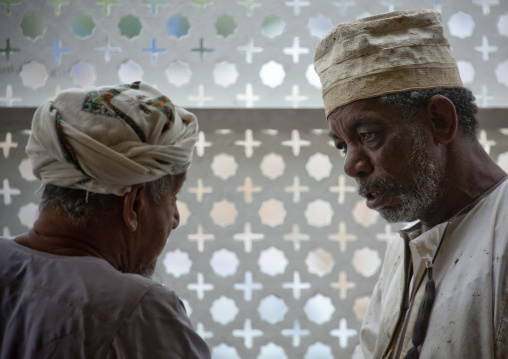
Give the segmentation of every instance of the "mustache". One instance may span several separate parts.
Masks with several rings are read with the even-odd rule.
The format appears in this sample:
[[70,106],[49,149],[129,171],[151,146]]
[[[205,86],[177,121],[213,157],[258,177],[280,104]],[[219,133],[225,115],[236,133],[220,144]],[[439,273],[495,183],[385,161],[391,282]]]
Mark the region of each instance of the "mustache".
[[382,190],[386,191],[390,191],[399,192],[401,189],[399,185],[395,181],[391,179],[387,179],[369,180],[361,178],[357,180],[358,187],[357,191],[360,196],[365,197],[365,194],[370,192]]

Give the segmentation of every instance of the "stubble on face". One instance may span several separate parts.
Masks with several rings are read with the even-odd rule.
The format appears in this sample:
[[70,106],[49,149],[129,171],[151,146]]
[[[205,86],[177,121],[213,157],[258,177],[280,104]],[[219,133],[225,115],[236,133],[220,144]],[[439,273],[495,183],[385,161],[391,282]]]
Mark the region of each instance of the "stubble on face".
[[383,207],[378,210],[381,216],[389,223],[402,222],[411,222],[418,219],[422,219],[426,218],[436,210],[440,203],[443,195],[440,185],[444,175],[444,161],[440,158],[433,157],[430,152],[426,147],[424,134],[419,124],[414,124],[411,128],[411,138],[412,148],[406,169],[410,178],[409,184],[404,186],[401,185],[392,179],[384,179],[371,181],[364,179],[358,179],[359,188],[358,193],[367,193],[371,189],[383,189],[394,194],[398,203],[396,207]]
[[161,284],[165,284],[164,276],[164,272],[163,269],[158,266],[156,266],[152,268],[145,268],[140,270],[139,274],[144,277],[151,280],[156,283]]

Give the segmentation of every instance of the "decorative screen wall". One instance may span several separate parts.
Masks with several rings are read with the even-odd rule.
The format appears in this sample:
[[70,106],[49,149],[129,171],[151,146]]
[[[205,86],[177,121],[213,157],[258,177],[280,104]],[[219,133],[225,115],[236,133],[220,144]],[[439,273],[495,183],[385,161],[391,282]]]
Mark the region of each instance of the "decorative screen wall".
[[[506,107],[508,96],[508,0],[123,0],[0,0],[0,195],[0,235],[13,236],[29,229],[37,213],[39,183],[33,178],[24,150],[31,121],[25,112],[7,112],[7,107],[34,108],[65,88],[143,80],[156,85],[178,105],[201,110],[198,116],[203,129],[187,179],[179,197],[181,225],[172,235],[158,262],[159,278],[184,299],[193,324],[212,349],[213,359],[294,359],[358,358],[358,330],[382,262],[387,238],[402,225],[388,225],[366,207],[356,193],[354,181],[344,175],[340,153],[332,147],[326,134],[320,84],[313,68],[313,51],[319,40],[338,23],[388,11],[425,7],[439,10],[465,85],[473,90],[480,107]],[[495,160],[508,170],[508,122],[504,120],[493,126],[482,126],[481,142]],[[295,119],[303,111],[308,117]]]
[[107,85],[142,80],[155,85],[182,107],[231,108],[318,108],[322,107],[319,81],[312,65],[315,46],[322,37],[338,23],[388,11],[418,8],[434,8],[442,13],[445,32],[449,39],[465,85],[471,88],[481,107],[505,107],[508,96],[508,0],[211,0],[0,0],[0,106],[36,106],[62,89],[92,85]]
[[[252,110],[195,110],[203,128],[186,181],[179,195],[180,227],[173,232],[158,261],[158,278],[184,299],[192,323],[211,348],[214,359],[304,359],[360,358],[357,347],[360,325],[383,259],[387,239],[403,225],[387,225],[375,212],[368,209],[356,193],[354,180],[344,176],[341,153],[330,144],[322,110]],[[10,119],[0,127],[0,235],[11,236],[27,231],[35,218],[40,197],[35,191],[40,185],[32,175],[25,151],[32,110],[0,110],[0,117]],[[508,118],[504,115],[495,128],[490,121],[481,119],[480,142],[503,169],[508,170]],[[217,119],[235,125],[227,129],[209,123]],[[240,117],[244,123],[257,124],[251,128],[238,128]]]

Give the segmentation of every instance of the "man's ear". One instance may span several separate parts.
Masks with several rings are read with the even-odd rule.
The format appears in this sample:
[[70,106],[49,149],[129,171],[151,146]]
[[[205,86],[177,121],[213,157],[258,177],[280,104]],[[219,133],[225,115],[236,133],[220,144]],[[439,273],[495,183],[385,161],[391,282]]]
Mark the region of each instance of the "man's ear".
[[451,142],[454,138],[457,130],[458,122],[455,106],[453,104],[448,98],[442,95],[433,95],[430,99],[427,105],[427,111],[431,120],[431,128],[436,142],[444,144]]
[[132,185],[131,191],[124,196],[123,217],[124,222],[129,230],[133,232],[138,228],[138,222],[140,215],[140,213],[144,206],[145,202],[143,192],[146,188],[144,184]]

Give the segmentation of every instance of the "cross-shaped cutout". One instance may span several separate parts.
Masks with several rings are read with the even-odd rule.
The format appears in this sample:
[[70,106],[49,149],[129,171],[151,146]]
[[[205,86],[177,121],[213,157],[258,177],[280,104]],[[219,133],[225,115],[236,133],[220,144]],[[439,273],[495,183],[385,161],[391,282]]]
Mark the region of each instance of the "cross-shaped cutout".
[[337,201],[339,204],[343,204],[345,200],[345,193],[350,192],[348,193],[352,193],[356,192],[356,187],[352,186],[346,186],[346,177],[343,175],[339,175],[338,180],[338,186],[335,186],[329,187],[329,191],[333,193],[338,193],[338,196]]
[[300,242],[302,241],[306,241],[310,240],[310,236],[309,235],[300,233],[299,225],[295,223],[292,227],[292,232],[283,236],[283,239],[287,241],[292,241],[293,243],[294,250],[296,251],[300,250]]
[[292,56],[292,60],[295,64],[299,63],[299,59],[300,55],[305,54],[309,54],[309,49],[304,47],[300,47],[300,38],[298,37],[293,37],[293,42],[292,47],[287,47],[282,49],[284,54]]
[[237,192],[243,192],[244,194],[244,199],[245,203],[250,203],[254,200],[252,194],[255,193],[261,192],[262,188],[261,186],[253,186],[252,179],[248,176],[246,176],[244,181],[244,185],[242,186],[237,186],[236,189]]
[[117,53],[121,52],[121,48],[119,47],[110,47],[110,42],[109,38],[106,38],[104,47],[100,48],[95,48],[94,50],[97,52],[104,52],[105,56],[105,61],[108,62],[110,61],[110,53]]
[[285,5],[289,7],[293,7],[293,12],[295,16],[298,16],[301,12],[301,7],[306,7],[310,6],[310,2],[308,1],[297,0],[293,0],[291,1],[287,1],[286,0]]
[[293,322],[293,327],[290,329],[284,329],[280,332],[284,336],[288,336],[292,337],[292,346],[297,348],[300,344],[302,335],[303,336],[309,336],[310,334],[310,330],[306,329],[302,329],[300,328],[300,324],[298,319],[294,319]]
[[254,46],[253,38],[249,38],[247,44],[248,45],[236,47],[239,52],[245,52],[246,54],[246,62],[250,64],[253,60],[253,55],[259,53],[263,52],[263,48]]
[[243,296],[245,301],[251,301],[252,297],[252,294],[253,290],[260,290],[264,287],[262,283],[253,282],[252,272],[250,271],[245,271],[244,283],[235,283],[234,285],[234,289],[243,291]]
[[206,97],[204,94],[204,86],[205,85],[202,84],[198,85],[198,95],[196,96],[188,96],[188,99],[191,101],[196,101],[198,102],[198,106],[202,107],[204,105],[205,101],[211,101],[215,98],[211,97]]
[[479,51],[482,55],[482,60],[484,61],[488,61],[489,59],[489,53],[498,51],[498,47],[489,45],[488,39],[487,36],[483,35],[482,38],[482,42],[481,46],[476,46],[474,47],[476,51]]
[[213,192],[213,191],[212,187],[207,187],[203,186],[203,181],[200,177],[197,181],[197,187],[190,187],[186,190],[190,193],[192,193],[196,194],[196,199],[198,202],[202,202],[204,194],[208,194]]
[[201,157],[205,154],[204,153],[206,147],[211,147],[212,143],[206,141],[204,132],[202,131],[200,131],[198,135],[198,139],[195,145],[197,155],[200,157]]
[[287,192],[293,193],[293,203],[299,203],[300,201],[300,193],[303,192],[309,192],[309,187],[307,186],[300,186],[300,181],[298,176],[294,176],[292,186],[290,186],[284,187],[284,191]]
[[238,233],[233,236],[234,240],[239,241],[243,241],[245,250],[248,253],[250,253],[252,249],[252,242],[256,240],[262,240],[266,237],[263,234],[259,233],[252,233],[251,228],[251,226],[250,222],[246,222],[244,228],[244,232],[242,233]]
[[282,284],[282,288],[287,289],[292,289],[294,299],[299,299],[301,295],[301,290],[304,289],[309,289],[311,288],[311,284],[307,282],[301,282],[300,276],[299,272],[295,271],[293,275],[293,281],[291,282],[285,282]]
[[353,6],[355,5],[355,1],[347,0],[335,0],[332,4],[340,8],[340,12],[342,16],[346,16],[347,14],[348,8]]
[[249,349],[253,347],[253,340],[255,337],[259,337],[263,335],[263,333],[261,330],[252,328],[251,320],[247,318],[244,322],[244,326],[243,329],[239,329],[233,330],[232,334],[233,334],[234,337],[243,337],[244,339],[244,345]]
[[149,48],[143,48],[142,51],[151,54],[151,61],[152,65],[157,63],[158,55],[167,53],[169,51],[165,48],[157,48],[156,44],[157,40],[153,37],[151,40],[151,47]]
[[235,145],[244,146],[245,150],[245,155],[247,158],[251,158],[253,154],[253,151],[254,147],[258,147],[261,145],[261,141],[254,141],[253,136],[252,130],[251,129],[247,129],[246,131],[245,129],[245,139],[243,140],[234,141]]
[[341,252],[344,253],[346,250],[347,241],[355,241],[357,240],[357,236],[352,234],[347,234],[346,231],[346,225],[344,221],[340,221],[338,227],[338,233],[334,234],[328,236],[328,239],[332,241],[338,241],[339,243],[339,247]]
[[210,283],[205,283],[203,274],[198,272],[197,277],[197,282],[188,284],[187,287],[188,290],[196,291],[198,299],[201,300],[205,297],[204,296],[205,291],[209,291],[214,289],[214,285]]
[[249,108],[254,106],[254,102],[260,100],[260,98],[258,95],[254,95],[252,83],[248,83],[246,86],[246,93],[242,94],[237,94],[236,97],[237,100],[246,102],[246,107]]
[[12,202],[12,195],[20,195],[21,191],[20,190],[15,188],[11,188],[8,179],[4,179],[3,182],[3,187],[0,191],[0,195],[4,195],[4,203],[6,206],[11,204]]
[[16,148],[18,147],[18,143],[16,142],[12,142],[12,136],[11,132],[7,132],[6,134],[5,141],[1,142],[0,143],[0,148],[2,148],[4,158],[8,158],[10,153],[10,149],[12,148]]
[[198,244],[198,251],[203,253],[204,249],[204,245],[206,241],[211,241],[215,240],[215,236],[212,234],[205,234],[203,233],[203,229],[201,224],[198,224],[197,230],[197,234],[189,234],[188,236],[188,240],[191,241],[196,241]]
[[8,84],[6,88],[6,93],[5,97],[0,97],[0,101],[1,101],[5,102],[7,107],[12,107],[13,103],[22,101],[22,99],[21,98],[13,97],[13,92],[12,85],[10,84]]
[[311,142],[307,140],[301,140],[299,131],[294,129],[291,133],[291,140],[287,141],[283,141],[282,144],[284,146],[290,146],[292,149],[293,155],[297,156],[300,154],[300,150],[302,146],[306,146],[306,147],[310,146]]
[[347,276],[345,271],[340,271],[339,274],[338,281],[330,284],[330,287],[334,288],[339,289],[339,298],[342,299],[346,299],[347,295],[347,291],[348,289],[352,289],[356,287],[356,284],[353,282],[348,282],[347,280]]
[[349,329],[347,326],[347,321],[345,318],[341,318],[339,322],[339,328],[335,329],[330,332],[330,335],[335,336],[339,338],[339,346],[342,348],[346,348],[348,344],[348,340],[349,338],[357,335],[357,331],[353,329]]

